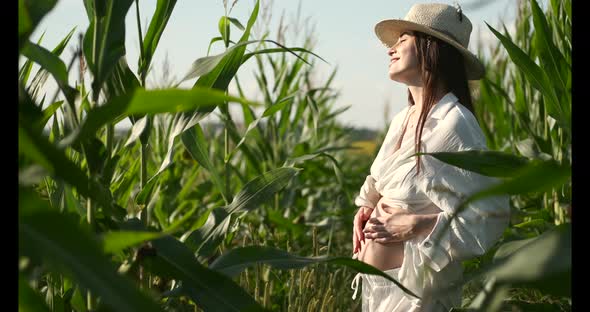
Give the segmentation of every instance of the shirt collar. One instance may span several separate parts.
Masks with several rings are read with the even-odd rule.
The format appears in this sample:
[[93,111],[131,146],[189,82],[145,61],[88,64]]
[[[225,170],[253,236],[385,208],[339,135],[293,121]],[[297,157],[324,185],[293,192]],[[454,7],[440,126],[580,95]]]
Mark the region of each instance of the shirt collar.
[[457,102],[458,98],[451,92],[449,92],[439,100],[439,102],[433,106],[429,114],[431,118],[439,119],[443,119],[448,111],[453,107],[455,102]]

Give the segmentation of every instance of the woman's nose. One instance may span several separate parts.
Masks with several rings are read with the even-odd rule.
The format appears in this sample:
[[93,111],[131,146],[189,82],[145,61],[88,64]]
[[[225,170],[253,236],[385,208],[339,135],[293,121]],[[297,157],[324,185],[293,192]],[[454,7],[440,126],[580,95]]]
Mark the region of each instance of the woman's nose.
[[393,56],[392,55],[395,51],[395,45],[393,46],[392,47],[388,49],[387,53],[389,56]]

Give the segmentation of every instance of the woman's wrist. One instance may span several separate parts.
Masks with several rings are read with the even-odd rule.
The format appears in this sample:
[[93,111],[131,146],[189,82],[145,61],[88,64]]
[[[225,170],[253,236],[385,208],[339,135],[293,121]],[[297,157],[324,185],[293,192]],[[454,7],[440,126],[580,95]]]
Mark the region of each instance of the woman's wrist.
[[438,216],[438,212],[434,214],[420,214],[414,215],[416,227],[416,231],[417,235],[423,235],[427,236],[431,233],[433,229],[436,224]]
[[372,211],[373,209],[374,211],[374,207],[366,206],[361,206],[360,209],[366,208]]

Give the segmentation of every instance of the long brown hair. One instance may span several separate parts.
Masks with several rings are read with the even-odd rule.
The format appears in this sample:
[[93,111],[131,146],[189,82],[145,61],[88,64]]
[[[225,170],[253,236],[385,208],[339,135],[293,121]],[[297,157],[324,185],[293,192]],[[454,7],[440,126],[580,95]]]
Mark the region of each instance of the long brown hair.
[[[463,57],[461,53],[455,48],[449,44],[439,39],[420,32],[413,32],[418,58],[418,65],[421,69],[422,82],[424,87],[423,100],[423,108],[421,111],[416,128],[415,143],[415,153],[420,152],[421,146],[421,137],[428,114],[437,101],[435,97],[441,89],[451,92],[458,97],[460,103],[473,113],[472,99],[468,84]],[[410,106],[416,104],[408,88],[408,101]],[[420,156],[416,157],[417,174],[420,172]]]

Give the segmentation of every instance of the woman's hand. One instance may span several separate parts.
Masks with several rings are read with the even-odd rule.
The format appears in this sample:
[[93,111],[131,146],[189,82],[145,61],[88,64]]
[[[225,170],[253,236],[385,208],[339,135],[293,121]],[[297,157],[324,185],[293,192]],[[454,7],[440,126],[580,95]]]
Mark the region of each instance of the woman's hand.
[[364,241],[365,237],[363,231],[363,226],[366,221],[370,219],[371,214],[374,209],[366,206],[362,206],[355,215],[353,223],[353,254],[360,251],[361,245],[361,241],[365,242]]
[[372,239],[376,242],[383,243],[387,243],[402,242],[422,234],[427,234],[431,232],[436,222],[438,214],[417,215],[412,213],[405,209],[397,207],[386,207],[382,208],[389,214],[382,216],[369,219],[364,230],[365,238]]

